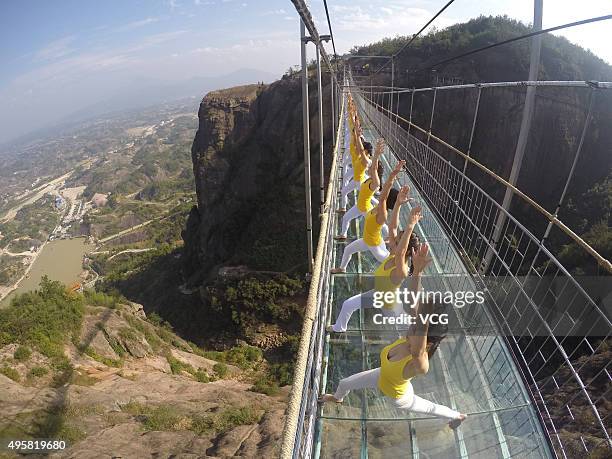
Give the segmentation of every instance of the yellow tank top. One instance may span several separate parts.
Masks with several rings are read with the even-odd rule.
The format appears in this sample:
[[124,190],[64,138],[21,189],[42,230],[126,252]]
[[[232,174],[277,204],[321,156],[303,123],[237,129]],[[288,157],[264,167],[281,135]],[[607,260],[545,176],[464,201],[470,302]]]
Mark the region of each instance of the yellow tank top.
[[369,212],[373,207],[371,199],[374,195],[375,191],[370,189],[371,179],[367,179],[361,184],[358,196],[357,204],[357,208],[362,212]]
[[365,243],[369,246],[376,246],[380,245],[383,241],[382,234],[382,224],[378,224],[376,220],[376,207],[367,213],[365,218],[363,239]]
[[396,361],[390,361],[388,358],[389,351],[399,344],[406,342],[406,338],[400,338],[393,343],[385,347],[380,353],[381,369],[378,382],[378,386],[382,393],[389,397],[396,399],[401,398],[406,392],[410,385],[410,379],[404,379],[403,372],[406,364],[412,360],[412,354]]
[[[399,286],[394,284],[391,278],[391,272],[395,267],[395,263],[387,263],[390,260],[394,258],[394,255],[390,255],[378,266],[374,272],[374,290],[378,292],[395,292]],[[383,308],[392,309],[396,302],[388,302],[384,301]],[[390,266],[385,268],[387,264]]]
[[358,183],[362,183],[365,181],[366,175],[367,163],[365,166],[362,161],[358,156],[353,163],[353,168],[354,180]]
[[357,159],[357,155],[355,143],[352,139],[350,143],[350,148],[351,162],[353,167],[355,166]]

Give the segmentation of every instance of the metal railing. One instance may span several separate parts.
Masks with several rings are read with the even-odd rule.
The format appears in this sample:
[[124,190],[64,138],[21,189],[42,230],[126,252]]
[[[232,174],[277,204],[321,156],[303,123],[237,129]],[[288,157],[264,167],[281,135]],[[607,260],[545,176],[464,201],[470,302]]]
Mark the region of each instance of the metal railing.
[[[610,337],[612,324],[606,314],[581,285],[561,264],[539,238],[465,174],[465,168],[455,165],[436,150],[453,146],[431,134],[431,127],[424,129],[401,117],[371,98],[370,91],[352,85],[352,91],[362,112],[376,128],[398,158],[406,160],[408,173],[436,215],[472,273],[475,281],[487,291],[492,308],[491,312],[521,371],[557,457],[570,457],[595,451],[609,453],[612,445],[606,424],[607,416],[603,407],[609,401],[612,378],[609,371],[610,362],[601,357]],[[487,252],[492,253],[492,260],[485,274],[478,267]],[[495,229],[495,223],[502,212],[505,218],[503,228]],[[468,154],[460,152],[464,161],[473,160]],[[409,131],[421,133],[423,138],[419,139]],[[556,215],[548,213],[549,221],[555,221]],[[429,88],[435,91],[445,88]]]
[[335,140],[335,144],[323,211],[321,218],[320,230],[304,321],[294,374],[294,382],[290,396],[281,449],[281,458],[310,457],[315,426],[323,350],[325,336],[326,310],[325,306],[329,293],[329,272],[331,260],[334,227],[330,215],[335,210],[338,180],[337,176],[340,140],[340,135],[344,128],[344,117],[345,97],[343,97]]

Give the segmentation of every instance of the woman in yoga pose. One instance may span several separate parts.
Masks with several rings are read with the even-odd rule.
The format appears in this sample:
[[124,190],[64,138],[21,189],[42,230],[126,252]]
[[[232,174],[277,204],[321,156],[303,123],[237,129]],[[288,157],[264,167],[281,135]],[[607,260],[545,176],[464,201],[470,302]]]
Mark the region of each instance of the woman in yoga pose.
[[[411,272],[408,258],[414,249],[418,247],[418,238],[414,232],[415,227],[422,217],[420,207],[416,207],[411,210],[407,226],[403,232],[397,235],[397,229],[399,225],[399,217],[401,206],[409,201],[409,186],[403,186],[399,193],[393,209],[389,232],[389,244],[390,254],[378,267],[374,272],[374,289],[353,296],[344,301],[335,323],[327,329],[331,332],[345,332],[352,314],[360,308],[376,308],[374,300],[376,295],[383,300],[386,292],[396,292],[404,280]],[[404,312],[402,304],[396,301],[390,302],[382,300],[382,313],[397,316]]]
[[352,169],[347,170],[348,174],[345,178],[341,192],[339,212],[346,212],[347,196],[351,191],[357,190],[366,178],[366,171],[370,162],[370,157],[372,154],[372,145],[368,142],[363,142],[361,136],[361,130],[358,119],[355,113],[355,121],[352,129],[350,145],[350,154]]
[[[443,405],[436,404],[415,395],[411,380],[416,377],[427,373],[429,369],[429,362],[444,337],[447,327],[439,324],[422,323],[418,318],[423,314],[434,312],[434,304],[420,302],[410,309],[410,314],[415,320],[406,337],[397,340],[383,349],[380,355],[381,367],[358,373],[341,380],[334,394],[325,394],[320,398],[320,402],[333,402],[340,403],[351,390],[369,388],[377,390],[390,401],[394,407],[420,414],[429,415],[449,419],[448,427],[455,429],[466,419],[466,415]],[[420,291],[420,276],[430,261],[427,244],[421,244],[412,254],[414,272],[411,278],[411,288],[415,291]],[[390,280],[402,278],[408,276],[408,267],[400,252],[394,257],[395,261],[389,266]],[[407,249],[406,230],[399,245]]]
[[389,252],[383,239],[382,231],[383,227],[387,220],[388,210],[393,208],[397,199],[398,191],[392,187],[397,176],[405,164],[405,161],[400,161],[390,174],[383,187],[378,204],[366,214],[365,219],[363,237],[352,242],[344,249],[340,267],[332,269],[330,273],[344,273],[353,254],[359,252],[369,250],[379,263],[389,257]]
[[357,202],[349,211],[345,213],[342,219],[341,232],[335,239],[342,240],[347,238],[348,231],[351,221],[367,214],[374,206],[378,204],[378,200],[374,196],[375,192],[381,190],[382,169],[382,165],[379,161],[380,156],[384,148],[384,141],[379,138],[370,164],[367,170],[367,174],[368,178],[360,185]]

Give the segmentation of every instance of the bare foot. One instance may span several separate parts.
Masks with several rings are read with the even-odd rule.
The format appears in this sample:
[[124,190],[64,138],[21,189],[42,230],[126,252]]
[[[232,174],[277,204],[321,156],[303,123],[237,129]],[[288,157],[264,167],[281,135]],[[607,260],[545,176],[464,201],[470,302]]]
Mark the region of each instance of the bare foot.
[[333,402],[336,403],[342,403],[342,400],[338,400],[331,394],[323,394],[318,400],[319,403]]
[[342,235],[338,235],[333,238],[336,240],[346,240],[347,238],[347,236]]
[[341,273],[345,273],[346,271],[345,269],[338,267],[336,268],[332,268],[330,271],[330,273],[335,274]]
[[460,414],[460,416],[456,419],[451,420],[448,424],[450,428],[454,430],[460,426],[462,422],[466,419],[467,416],[464,414]]

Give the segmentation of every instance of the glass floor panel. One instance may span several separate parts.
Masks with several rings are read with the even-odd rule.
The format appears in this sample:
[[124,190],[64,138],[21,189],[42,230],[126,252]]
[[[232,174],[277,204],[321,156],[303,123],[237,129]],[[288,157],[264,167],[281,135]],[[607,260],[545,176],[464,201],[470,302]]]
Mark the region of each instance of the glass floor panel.
[[[446,405],[467,414],[467,419],[455,432],[448,428],[446,420],[395,408],[377,389],[351,391],[341,404],[326,404],[320,407],[313,451],[314,457],[329,458],[511,458],[543,458],[552,457],[541,427],[516,366],[503,340],[489,316],[486,303],[449,308],[449,333],[430,362],[430,370],[426,375],[413,379],[415,394],[433,402]],[[324,392],[333,392],[341,379],[362,371],[378,367],[382,348],[406,333],[407,325],[376,324],[373,318],[382,310],[369,308],[357,310],[352,316],[346,333],[332,333],[328,336],[326,365],[323,371]],[[436,218],[405,173],[401,173],[395,186],[410,184],[414,200],[404,208],[399,223],[404,227],[411,205],[422,205],[424,218],[415,230],[421,239],[429,244],[433,261],[423,277],[423,287],[429,291],[477,291],[473,280],[459,255]],[[365,252],[352,256],[346,274],[333,275],[328,306],[328,316],[333,324],[344,300],[372,288],[374,280],[371,274],[378,264],[370,253]],[[351,222],[347,241],[334,241],[332,265],[338,266],[346,245],[360,236],[363,229],[363,217]],[[388,174],[398,160],[387,150],[383,156],[384,176]],[[376,137],[364,120],[364,136],[374,144]],[[331,221],[339,234],[342,215],[334,213]],[[348,195],[348,208],[355,204],[356,192]]]

